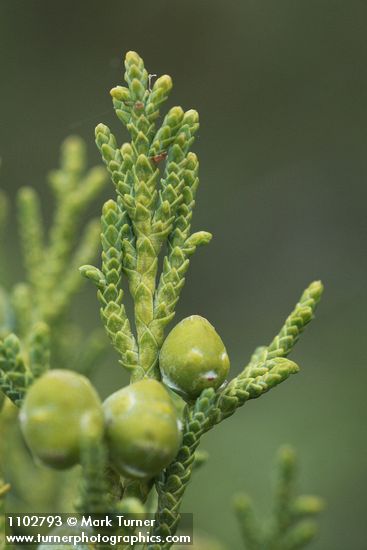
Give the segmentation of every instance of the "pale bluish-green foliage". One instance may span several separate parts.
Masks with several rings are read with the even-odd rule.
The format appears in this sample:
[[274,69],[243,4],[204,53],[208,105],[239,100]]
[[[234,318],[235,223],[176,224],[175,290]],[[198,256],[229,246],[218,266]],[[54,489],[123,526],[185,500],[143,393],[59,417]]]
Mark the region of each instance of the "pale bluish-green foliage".
[[324,508],[324,503],[322,499],[313,495],[304,495],[296,496],[295,485],[297,471],[296,454],[292,447],[285,446],[278,452],[277,469],[277,483],[274,497],[273,516],[268,525],[257,522],[251,501],[246,494],[237,494],[234,499],[234,506],[241,530],[246,550],[297,550],[305,547],[313,540],[318,530],[317,518]]
[[[80,138],[70,137],[62,144],[60,168],[50,173],[49,181],[55,200],[55,209],[51,225],[47,233],[44,226],[39,196],[32,187],[23,187],[18,193],[17,202],[20,233],[26,277],[26,281],[18,284],[8,293],[2,288],[0,295],[3,339],[0,343],[0,388],[15,404],[19,405],[29,384],[49,368],[51,343],[62,348],[63,318],[81,284],[78,268],[80,264],[93,258],[99,246],[100,224],[95,218],[86,224],[79,239],[82,216],[90,204],[101,192],[107,181],[105,169],[98,166],[87,171],[85,144]],[[83,346],[83,369],[88,354],[95,350],[98,354],[98,343],[102,340],[95,334],[88,347]],[[6,227],[6,217],[7,205],[5,197],[0,194],[0,229]],[[50,330],[57,325],[59,337],[51,342]]]
[[[144,376],[160,378],[158,357],[164,338],[164,330],[173,317],[189,264],[189,258],[200,244],[209,243],[211,235],[205,232],[191,233],[191,221],[198,182],[198,158],[190,151],[198,125],[198,114],[192,110],[185,112],[179,107],[171,107],[160,126],[156,127],[160,106],[167,98],[172,86],[171,78],[165,75],[157,79],[152,89],[149,88],[149,78],[142,59],[134,52],[128,52],[125,63],[127,87],[117,86],[111,90],[115,112],[130,134],[130,142],[120,145],[107,126],[99,124],[96,129],[96,141],[109,172],[116,191],[116,199],[106,202],[102,212],[102,256],[101,269],[87,264],[81,268],[81,273],[96,284],[101,305],[101,316],[107,332],[120,357],[120,363],[130,371],[132,382]],[[323,289],[320,282],[314,282],[305,291],[279,333],[269,345],[258,348],[243,371],[218,392],[213,389],[206,389],[195,402],[187,405],[184,417],[183,442],[177,457],[156,479],[157,503],[155,534],[163,537],[176,533],[180,518],[179,508],[192,472],[204,459],[197,451],[202,435],[233,413],[247,401],[258,397],[283,381],[291,374],[298,372],[298,366],[287,358],[302,331],[312,318]],[[134,324],[129,319],[125,308],[121,281],[123,275],[127,278],[134,305]],[[145,499],[152,487],[136,482],[124,486],[126,496],[133,486],[135,496]],[[148,545],[149,550],[169,549],[170,545]],[[164,254],[161,273],[157,272],[159,254]]]
[[79,500],[76,504],[76,508],[82,513],[106,513],[113,510],[113,495],[109,494],[108,476],[100,474],[107,472],[108,463],[107,456],[107,451],[101,441],[98,433],[94,433],[93,427],[85,433],[82,445],[82,454],[81,459],[83,467]]
[[[195,403],[187,407],[182,446],[175,461],[163,472],[157,481],[157,489],[159,496],[156,532],[162,535],[170,534],[176,530],[179,520],[179,511],[184,492],[190,480],[197,447],[200,443],[202,435],[223,420],[232,414],[249,400],[259,397],[299,370],[295,363],[285,358],[289,353],[296,342],[301,332],[313,317],[313,313],[322,293],[322,285],[318,282],[314,282],[302,295],[294,310],[287,319],[279,333],[267,347],[261,347],[256,350],[249,363],[240,374],[231,381],[222,391],[216,392],[212,389],[204,390]],[[158,546],[151,549],[158,550]]]
[[[107,173],[102,166],[87,169],[86,144],[78,137],[70,137],[62,144],[60,167],[49,175],[49,182],[54,198],[55,206],[48,231],[42,219],[40,199],[34,188],[24,187],[18,192],[17,201],[19,225],[25,271],[25,280],[8,290],[0,286],[0,390],[0,411],[3,407],[0,419],[0,464],[3,475],[12,487],[7,498],[13,512],[27,509],[52,511],[75,497],[75,474],[59,474],[35,464],[19,434],[17,408],[21,403],[28,386],[52,366],[62,368],[73,366],[83,372],[88,372],[106,350],[107,339],[101,329],[94,331],[87,337],[68,318],[68,311],[82,282],[78,269],[81,263],[93,260],[100,245],[100,227],[98,219],[82,222],[90,204],[103,190],[107,181]],[[10,227],[8,217],[9,205],[5,194],[0,191],[0,220],[2,267],[6,266],[6,230]]]
[[[160,113],[160,106],[167,98],[172,86],[171,78],[165,75],[157,79],[150,91],[148,75],[141,58],[134,52],[128,52],[125,62],[125,77],[128,87],[117,86],[111,90],[115,112],[129,132],[131,141],[120,146],[108,127],[100,123],[96,129],[96,141],[115,187],[117,199],[106,202],[102,214],[102,270],[87,265],[82,268],[82,273],[97,285],[102,317],[108,334],[120,355],[122,364],[131,371],[132,381],[147,375],[159,379],[158,354],[164,338],[164,328],[172,320],[189,264],[189,258],[199,245],[209,242],[211,235],[205,232],[191,233],[190,227],[198,181],[198,159],[190,150],[198,125],[198,114],[193,109],[185,112],[179,107],[171,108],[158,128],[156,123]],[[134,304],[136,338],[124,308],[120,279],[122,272],[127,277]],[[166,244],[162,273],[158,275],[158,256]]]
[[86,164],[85,145],[81,138],[71,137],[66,140],[62,146],[60,168],[50,173],[49,181],[55,200],[55,211],[46,242],[38,194],[30,187],[23,187],[18,194],[18,211],[21,240],[31,302],[32,316],[50,324],[61,316],[73,296],[80,286],[80,279],[77,272],[80,263],[95,256],[97,251],[100,231],[98,220],[92,220],[85,226],[80,237],[82,215],[91,203],[100,193],[106,182],[106,173],[100,166],[87,170]]
[[[197,111],[172,107],[159,123],[160,109],[172,88],[171,78],[165,75],[157,79],[151,88],[149,75],[138,53],[128,52],[125,63],[127,87],[117,86],[111,92],[115,113],[129,133],[129,141],[120,145],[107,126],[99,124],[96,129],[96,142],[113,183],[115,196],[103,205],[101,223],[91,220],[79,239],[81,215],[105,185],[105,172],[100,168],[86,169],[84,145],[79,139],[71,138],[63,145],[60,169],[51,174],[50,181],[57,205],[49,233],[43,227],[39,197],[32,188],[23,188],[18,195],[18,209],[26,275],[26,281],[16,286],[10,293],[0,292],[1,327],[0,358],[0,388],[16,405],[20,404],[29,385],[50,367],[74,365],[86,373],[104,348],[99,332],[93,333],[83,346],[79,330],[67,321],[66,313],[80,284],[77,269],[82,263],[81,273],[96,285],[102,322],[122,365],[130,374],[132,382],[148,377],[160,380],[159,353],[164,341],[166,327],[173,319],[192,255],[198,246],[209,242],[212,236],[205,231],[191,232],[192,215],[199,181],[197,156],[190,150],[199,126]],[[175,460],[154,479],[139,481],[121,478],[111,467],[105,442],[89,427],[81,444],[82,483],[76,508],[83,512],[156,513],[155,534],[163,537],[176,533],[180,520],[180,506],[192,472],[205,464],[207,456],[198,449],[202,436],[250,400],[259,397],[298,371],[298,366],[287,358],[304,328],[311,320],[322,292],[321,282],[314,282],[305,291],[278,334],[270,344],[256,349],[248,365],[234,378],[218,390],[207,389],[184,409],[182,443]],[[22,453],[17,452],[10,482],[26,495],[35,490],[29,464]],[[3,463],[9,451],[9,428],[16,416],[7,399],[0,424],[1,436],[6,443],[0,450]],[[51,476],[42,486],[43,503],[49,504],[53,494],[61,492],[61,482]],[[134,307],[131,319],[126,309],[122,284],[123,276],[127,281]],[[90,264],[96,252],[99,236],[103,247],[99,268]],[[282,518],[274,535],[280,540],[289,528]],[[170,544],[143,545],[144,550],[169,550]],[[0,196],[0,230],[7,205]]]

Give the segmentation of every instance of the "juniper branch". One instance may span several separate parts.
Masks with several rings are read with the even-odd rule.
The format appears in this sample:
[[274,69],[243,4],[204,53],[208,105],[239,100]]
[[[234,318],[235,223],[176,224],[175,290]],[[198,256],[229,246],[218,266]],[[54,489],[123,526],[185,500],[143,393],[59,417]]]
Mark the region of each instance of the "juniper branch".
[[30,187],[24,187],[19,190],[17,198],[18,200],[18,209],[19,229],[20,239],[22,247],[24,262],[28,280],[34,288],[38,295],[43,281],[44,243],[44,232],[40,202],[39,197],[35,190]]
[[[247,368],[235,378],[221,391],[217,393],[212,389],[204,390],[193,406],[189,406],[185,422],[182,446],[175,460],[162,474],[157,482],[157,491],[159,496],[157,516],[156,533],[164,536],[175,533],[179,520],[179,510],[185,489],[191,477],[194,454],[200,442],[202,435],[224,419],[229,417],[249,400],[259,397],[280,383],[299,370],[298,365],[284,357],[291,350],[302,330],[311,319],[322,292],[322,283],[312,283],[302,295],[301,299],[292,313],[287,319],[280,332],[267,348],[258,349],[251,363],[251,368]],[[153,544],[150,550],[159,550]]]
[[4,288],[0,287],[0,339],[4,337],[14,330],[14,314],[11,303],[11,299],[8,293]]
[[[175,308],[185,281],[185,274],[189,266],[189,258],[195,251],[197,246],[209,243],[211,239],[211,234],[206,232],[199,232],[190,236],[191,219],[195,202],[195,196],[198,185],[198,161],[196,155],[192,153],[186,153],[186,141],[184,132],[173,148],[167,163],[167,175],[166,182],[175,177],[181,183],[181,200],[177,207],[176,214],[168,240],[168,253],[164,259],[163,268],[155,298],[154,311],[155,319],[161,323],[156,323],[161,329],[159,336],[160,343],[163,339],[163,327],[169,323],[174,316]],[[174,186],[165,184],[167,188]],[[179,188],[178,183],[175,188]],[[193,120],[196,120],[193,114]]]
[[296,497],[295,492],[297,460],[296,454],[293,448],[289,446],[284,446],[278,451],[277,470],[277,484],[275,493],[273,518],[272,525],[267,537],[266,550],[294,550],[305,547],[315,536],[318,530],[318,526],[315,518],[320,514],[324,507],[324,503],[319,497],[303,495]]
[[244,541],[246,550],[262,550],[262,533],[260,527],[256,521],[252,503],[250,499],[246,495],[241,493],[235,496],[233,500],[233,505],[240,527],[243,540]]
[[36,320],[37,315],[34,306],[34,290],[29,283],[18,283],[12,287],[10,301],[15,316],[14,325],[15,323],[14,331],[22,338],[27,338],[30,328]]
[[49,245],[46,250],[45,255],[47,266],[44,278],[44,286],[49,290],[55,288],[64,271],[74,245],[82,213],[90,203],[100,192],[105,185],[106,179],[104,170],[99,167],[94,168],[86,174],[85,143],[77,137],[71,137],[63,142],[60,169],[50,174],[50,182],[55,193],[56,201],[56,209],[54,221],[50,231]]
[[[193,406],[189,407],[185,422],[182,446],[175,460],[162,474],[158,480],[156,485],[159,498],[158,505],[156,534],[163,536],[175,534],[180,518],[179,511],[184,492],[191,478],[192,468],[195,457],[195,452],[203,435],[217,424],[232,414],[239,407],[249,400],[258,397],[287,378],[292,373],[299,369],[293,362],[283,358],[272,359],[272,363],[263,368],[265,374],[243,380],[239,385],[229,392],[216,393],[212,388],[204,390]],[[158,550],[158,546],[153,545],[149,550]]]
[[134,370],[137,366],[138,358],[136,342],[131,330],[129,322],[123,302],[123,292],[120,287],[121,269],[121,227],[122,215],[116,201],[110,200],[104,205],[101,219],[102,231],[102,271],[92,266],[87,265],[80,268],[82,274],[93,281],[98,289],[98,297],[101,304],[101,316],[108,335],[121,358],[121,362],[128,370]]
[[247,550],[293,550],[304,548],[316,535],[318,528],[315,519],[324,508],[324,503],[319,497],[303,495],[296,497],[295,492],[296,468],[296,454],[292,447],[285,446],[279,449],[277,467],[277,485],[275,493],[275,505],[270,529],[262,530],[255,520],[251,504],[249,498],[243,494],[237,496],[234,502],[236,514],[238,518],[244,543]]
[[195,471],[199,469],[206,464],[209,459],[209,455],[207,451],[199,450],[198,449],[195,453],[193,465],[193,470],[195,470]]
[[82,282],[79,271],[80,265],[86,264],[94,259],[99,248],[100,224],[98,220],[94,219],[87,224],[81,238],[80,243],[76,249],[72,258],[67,272],[55,290],[55,294],[54,299],[47,310],[47,319],[51,320],[58,319],[64,313],[72,298],[76,293],[80,287]]
[[17,332],[21,338],[25,358],[29,357],[29,366],[19,360],[6,355],[5,347],[2,351],[1,383],[8,396],[19,404],[27,387],[33,379],[49,368],[49,336],[43,323],[53,325],[62,318],[81,282],[78,270],[79,265],[92,260],[97,250],[99,239],[99,223],[93,219],[86,227],[79,246],[74,246],[82,213],[94,198],[102,189],[106,181],[106,173],[102,167],[96,167],[86,171],[85,143],[78,138],[73,137],[66,140],[62,146],[61,167],[50,174],[50,182],[56,198],[56,207],[47,241],[44,232],[40,202],[37,194],[31,187],[23,187],[18,194],[18,216],[26,275],[26,282],[14,286],[11,295],[11,302],[15,315],[15,327],[8,327]]
[[278,547],[279,550],[298,550],[308,545],[316,536],[318,532],[318,526],[316,522],[312,520],[305,520],[294,527],[284,538],[281,543],[281,546]]
[[293,311],[286,320],[283,326],[278,334],[268,346],[263,346],[256,349],[248,365],[239,376],[244,377],[251,375],[252,369],[256,369],[259,363],[263,363],[267,359],[278,357],[286,357],[297,342],[301,333],[312,319],[317,305],[320,300],[323,290],[323,284],[319,281],[315,281],[304,291]]
[[[103,188],[107,179],[105,170],[102,166],[86,170],[85,146],[77,137],[66,141],[63,147],[61,168],[50,175],[50,181],[56,200],[56,206],[50,230],[45,236],[38,194],[31,188],[21,188],[18,197],[18,214],[26,276],[26,282],[14,286],[8,301],[14,319],[9,317],[1,328],[0,355],[0,389],[19,407],[28,388],[33,380],[49,368],[50,352],[50,333],[44,321],[49,321],[57,329],[52,339],[53,367],[58,360],[54,352],[59,350],[59,339],[65,327],[62,317],[74,294],[82,282],[77,269],[81,263],[93,261],[99,242],[99,223],[94,219],[85,229],[79,245],[77,239],[83,214],[91,202]],[[37,485],[37,499],[42,500],[50,489],[55,495],[60,493],[50,478],[40,473],[35,474],[23,442],[16,438],[11,454],[20,460],[11,473],[11,481],[15,488],[15,499],[22,499],[29,490],[31,483],[26,483],[29,478]],[[64,355],[60,362],[62,367],[68,366]],[[0,219],[2,205],[0,196]],[[21,340],[15,335],[15,330]]]
[[[156,481],[156,488],[158,495],[158,506],[153,534],[164,538],[175,533],[177,529],[180,519],[179,510],[186,487],[190,480],[195,456],[195,452],[200,443],[201,437],[205,432],[209,430],[213,422],[212,411],[215,406],[217,397],[213,389],[208,389],[203,392],[194,405],[189,406],[186,413],[182,444],[178,454],[174,461],[159,476]],[[148,550],[164,550],[169,549],[171,545],[160,546],[153,544],[148,546]]]
[[0,387],[7,397],[13,401],[15,405],[20,406],[27,389],[32,381],[33,377],[29,369],[24,361],[21,353],[19,339],[13,334],[11,334],[2,341],[0,341]]
[[[61,146],[61,168],[50,173],[49,179],[56,201],[55,212],[47,239],[44,233],[39,197],[31,187],[22,188],[18,194],[18,215],[23,254],[27,277],[27,287],[21,286],[22,294],[16,302],[19,323],[27,336],[27,323],[23,322],[26,317],[29,322],[28,329],[35,322],[44,321],[52,324],[61,317],[80,284],[80,278],[77,270],[81,262],[91,261],[97,251],[99,236],[96,221],[92,221],[86,229],[80,245],[74,253],[75,243],[83,213],[92,200],[100,193],[106,182],[106,173],[102,167],[95,167],[87,171],[86,166],[85,144],[80,138],[70,137]],[[27,288],[27,296],[22,292]]]
[[48,325],[42,322],[39,322],[33,326],[30,336],[29,353],[30,369],[35,380],[50,368],[50,331]]
[[[160,104],[165,101],[173,85],[170,77],[165,75],[157,79],[152,90],[148,90],[148,74],[140,57],[134,52],[128,52],[125,62],[125,77],[128,87],[117,86],[111,90],[115,112],[130,133],[131,141],[119,147],[115,137],[107,126],[99,124],[96,129],[96,142],[116,189],[117,197],[116,202],[121,213],[121,262],[123,270],[128,279],[130,291],[134,301],[135,324],[137,332],[138,368],[131,369],[134,381],[144,375],[160,378],[157,362],[158,354],[164,338],[164,328],[174,315],[174,309],[184,282],[184,275],[188,267],[188,258],[199,244],[209,242],[211,235],[201,232],[190,236],[190,226],[195,193],[198,185],[197,170],[198,166],[197,157],[188,151],[198,128],[198,114],[192,110],[185,112],[179,107],[171,108],[157,131],[155,123],[159,115]],[[159,253],[167,239],[169,251],[164,261],[164,269],[157,289],[156,284]],[[98,283],[98,275],[89,268],[82,270]],[[160,172],[158,164],[167,158],[163,177],[159,181]]]
[[81,464],[82,462],[82,476],[79,501],[76,505],[76,510],[83,514],[106,513],[110,511],[112,506],[107,473],[107,451],[103,442],[99,437],[95,437],[92,429],[92,433],[87,433],[82,443]]
[[290,447],[284,447],[279,451],[278,464],[278,476],[277,485],[275,493],[274,518],[274,529],[271,538],[275,549],[278,545],[283,535],[288,529],[291,524],[291,504],[294,496],[296,472],[296,456],[294,450]]

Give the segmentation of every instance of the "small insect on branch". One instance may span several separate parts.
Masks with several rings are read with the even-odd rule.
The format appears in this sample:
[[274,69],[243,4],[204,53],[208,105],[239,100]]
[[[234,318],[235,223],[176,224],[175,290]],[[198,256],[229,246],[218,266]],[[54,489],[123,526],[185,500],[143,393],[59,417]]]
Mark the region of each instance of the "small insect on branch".
[[149,157],[152,162],[157,165],[159,163],[167,158],[167,151],[162,151],[156,155]]

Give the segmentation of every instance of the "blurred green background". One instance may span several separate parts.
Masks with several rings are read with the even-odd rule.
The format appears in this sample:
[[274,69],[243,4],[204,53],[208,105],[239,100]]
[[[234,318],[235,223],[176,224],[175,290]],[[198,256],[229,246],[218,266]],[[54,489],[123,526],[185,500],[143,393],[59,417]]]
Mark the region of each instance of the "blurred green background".
[[[127,50],[136,49],[143,57],[150,72],[171,74],[176,84],[169,103],[200,111],[201,127],[195,149],[201,160],[201,184],[194,221],[195,228],[210,230],[215,238],[209,247],[198,251],[192,263],[176,319],[196,312],[208,318],[222,335],[232,360],[233,374],[245,363],[255,346],[269,342],[305,287],[311,280],[321,278],[327,288],[316,318],[291,357],[301,365],[303,371],[257,402],[251,402],[206,437],[203,445],[212,455],[208,466],[197,474],[184,502],[184,511],[194,512],[197,524],[235,550],[242,546],[230,506],[231,495],[241,488],[251,493],[262,515],[269,511],[274,454],[281,443],[293,443],[301,458],[300,489],[322,495],[329,502],[315,550],[366,550],[367,471],[366,410],[367,365],[365,347],[367,299],[366,209],[367,191],[367,3],[362,1],[313,0],[173,1],[83,1],[0,0],[0,154],[2,161],[0,184],[13,198],[20,185],[31,184],[41,191],[46,202],[45,217],[49,218],[49,194],[44,182],[46,172],[57,165],[59,143],[72,132],[87,139],[92,163],[100,162],[93,141],[93,128],[99,121],[109,124],[122,140],[126,136],[113,114],[108,89],[122,81],[122,58]],[[94,289],[86,285],[75,313],[88,328],[99,322]],[[95,373],[102,396],[119,386],[123,376],[112,353],[105,371]],[[21,277],[15,220],[8,231],[7,282]]]

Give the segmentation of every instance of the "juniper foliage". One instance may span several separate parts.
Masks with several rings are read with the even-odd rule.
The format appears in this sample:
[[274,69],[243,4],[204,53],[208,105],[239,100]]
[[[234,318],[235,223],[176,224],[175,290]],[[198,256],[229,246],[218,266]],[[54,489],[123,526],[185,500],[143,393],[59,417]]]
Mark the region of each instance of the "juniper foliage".
[[[191,233],[191,223],[198,183],[198,158],[190,149],[199,125],[198,113],[194,110],[184,111],[179,107],[171,108],[157,129],[161,106],[173,87],[170,77],[165,75],[157,79],[151,90],[143,61],[136,52],[128,52],[125,61],[125,78],[127,87],[117,86],[111,90],[113,105],[117,116],[130,134],[130,141],[121,145],[106,125],[99,124],[96,129],[96,142],[108,170],[116,192],[116,198],[107,202],[102,210],[102,269],[89,265],[82,266],[81,272],[97,286],[103,323],[122,364],[130,373],[132,382],[146,376],[159,379],[159,352],[164,340],[164,331],[173,318],[189,265],[190,258],[198,246],[209,243],[212,235],[203,231]],[[232,414],[249,400],[260,396],[299,370],[297,365],[286,358],[305,327],[311,320],[323,289],[322,284],[316,281],[307,288],[279,333],[269,345],[257,349],[247,366],[221,391],[205,390],[195,402],[187,406],[185,414],[182,446],[174,462],[165,469],[156,480],[158,499],[155,534],[164,537],[175,533],[179,523],[181,502],[195,464],[195,454],[203,434]],[[134,303],[134,325],[129,320],[123,303],[124,297],[120,283],[122,275],[127,278]],[[154,545],[148,545],[149,550],[169,549],[170,545]],[[164,251],[162,272],[158,273],[158,257]]]
[[318,530],[317,518],[324,509],[325,503],[320,497],[312,495],[304,495],[296,496],[295,485],[297,473],[297,458],[294,449],[289,446],[284,446],[279,450],[277,460],[277,483],[274,497],[273,516],[268,525],[264,522],[258,522],[254,512],[252,502],[246,494],[240,493],[235,496],[233,503],[238,520],[246,550],[296,550],[306,547],[315,537]]
[[[105,186],[107,173],[101,166],[87,170],[84,143],[76,137],[70,138],[63,144],[60,169],[52,172],[49,179],[56,205],[50,230],[46,232],[42,219],[40,199],[32,187],[22,188],[18,195],[18,213],[26,276],[26,280],[9,291],[0,291],[0,389],[15,406],[20,406],[29,386],[48,369],[57,367],[60,360],[67,363],[72,348],[73,362],[77,369],[87,373],[106,348],[100,332],[93,333],[83,344],[76,328],[67,321],[67,313],[81,282],[78,270],[96,286],[102,323],[121,364],[128,372],[132,383],[145,378],[160,380],[159,353],[164,341],[166,328],[173,319],[192,257],[198,247],[209,243],[212,235],[205,231],[192,232],[191,225],[199,181],[197,156],[191,149],[200,124],[197,111],[174,106],[161,119],[161,109],[172,88],[172,79],[166,75],[159,77],[153,84],[141,58],[136,52],[128,52],[125,61],[125,86],[117,86],[110,90],[115,113],[129,134],[129,140],[121,144],[106,125],[98,124],[95,135],[96,143],[113,185],[114,195],[103,205],[101,221],[91,220],[85,227],[79,240],[82,215]],[[144,513],[154,508],[156,521],[153,534],[163,537],[175,534],[180,523],[180,507],[192,473],[205,463],[207,456],[198,448],[205,433],[233,414],[249,400],[259,397],[299,371],[298,366],[288,358],[302,331],[312,319],[323,290],[322,284],[318,281],[310,284],[270,345],[257,348],[248,363],[238,375],[216,391],[212,388],[204,390],[197,399],[188,403],[183,412],[182,444],[175,459],[154,479],[139,481],[122,478],[111,467],[105,441],[89,432],[82,443],[81,462],[81,483],[76,508],[87,513],[109,512]],[[250,550],[265,549],[296,548],[301,539],[306,543],[312,530],[309,523],[301,522],[293,527],[294,520],[308,516],[315,501],[302,499],[290,500],[293,466],[288,454],[281,455],[281,473],[272,535],[273,546],[261,546],[246,500],[236,500],[245,540]],[[133,301],[133,315],[129,318],[122,283],[124,277]],[[0,229],[6,227],[7,200],[0,194]],[[142,545],[145,550],[169,550],[171,543]],[[100,240],[102,252],[99,267],[92,265]],[[22,481],[15,475],[15,484]]]
[[[86,145],[80,138],[74,136],[66,139],[61,148],[60,168],[51,172],[48,179],[55,201],[55,208],[51,226],[46,234],[39,195],[32,186],[24,187],[19,190],[17,197],[19,228],[26,277],[25,281],[17,284],[9,291],[1,287],[0,300],[3,338],[0,342],[0,388],[16,405],[20,405],[27,389],[32,382],[49,368],[51,346],[62,348],[62,332],[74,327],[61,326],[75,295],[80,288],[82,281],[78,273],[79,264],[92,259],[96,255],[99,245],[100,228],[98,219],[92,219],[81,229],[81,218],[95,198],[101,193],[107,182],[106,172],[101,165],[87,170]],[[98,342],[102,342],[100,334],[96,332],[86,347],[79,340],[77,348],[84,348],[84,356],[94,348],[98,353]],[[7,201],[5,194],[0,194],[0,229],[6,227]],[[57,352],[65,359],[64,354],[56,349],[53,358],[54,368]],[[93,352],[90,359],[94,360]]]
[[79,263],[92,260],[99,247],[99,219],[93,219],[82,223],[89,206],[103,191],[107,182],[107,174],[102,165],[87,169],[86,146],[83,140],[74,136],[65,140],[61,148],[60,167],[49,175],[48,180],[54,199],[55,205],[49,229],[43,219],[43,211],[39,194],[31,187],[24,187],[17,193],[17,210],[25,279],[9,288],[4,285],[6,261],[9,252],[5,233],[9,226],[9,202],[4,192],[0,192],[0,228],[2,263],[0,297],[0,468],[3,478],[10,482],[11,488],[6,497],[12,511],[23,511],[26,505],[37,511],[57,509],[68,500],[75,485],[75,474],[70,474],[66,477],[36,464],[25,447],[18,428],[18,409],[30,384],[50,368],[63,368],[67,365],[87,373],[106,352],[108,342],[102,330],[96,330],[86,337],[81,330],[72,323],[68,315],[76,294],[83,282],[78,273]]

